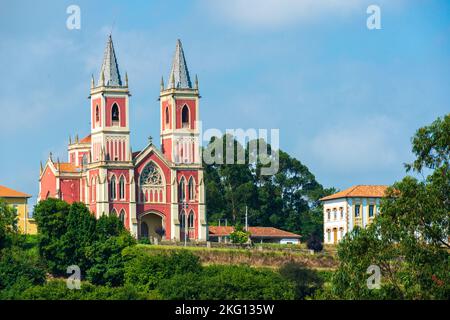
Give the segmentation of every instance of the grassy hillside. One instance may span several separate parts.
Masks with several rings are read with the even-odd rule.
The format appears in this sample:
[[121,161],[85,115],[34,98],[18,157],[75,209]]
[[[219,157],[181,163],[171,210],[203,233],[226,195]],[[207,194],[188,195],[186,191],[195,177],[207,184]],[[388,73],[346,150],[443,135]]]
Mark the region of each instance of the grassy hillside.
[[325,250],[320,253],[312,254],[302,251],[291,251],[283,249],[277,250],[273,248],[260,250],[256,249],[209,248],[201,247],[185,247],[165,245],[153,245],[139,244],[138,247],[145,252],[149,254],[156,254],[164,251],[171,250],[175,251],[180,250],[187,250],[199,257],[202,264],[207,265],[215,264],[228,265],[244,264],[256,267],[263,267],[278,268],[289,262],[299,263],[309,268],[316,269],[333,269],[337,267],[337,260],[335,259],[334,252]]

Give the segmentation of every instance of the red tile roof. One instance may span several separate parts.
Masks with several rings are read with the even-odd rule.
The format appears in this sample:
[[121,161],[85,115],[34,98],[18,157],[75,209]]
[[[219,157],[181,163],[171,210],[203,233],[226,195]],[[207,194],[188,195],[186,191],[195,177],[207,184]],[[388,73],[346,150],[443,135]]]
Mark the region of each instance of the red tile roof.
[[342,198],[361,197],[370,197],[379,198],[383,197],[388,186],[384,185],[356,185],[344,190],[328,196],[322,198],[319,200],[323,201]]
[[9,188],[4,186],[0,185],[0,198],[29,198],[32,196]]
[[91,143],[91,136],[89,133],[89,135],[83,138],[78,142],[80,143]]
[[[296,234],[286,231],[271,227],[249,227],[249,231],[252,237],[265,238],[300,238],[300,235]],[[209,226],[209,236],[227,236],[234,231],[234,227],[230,226]]]
[[79,172],[79,170],[76,166],[71,163],[55,163],[55,166],[58,171],[63,172]]

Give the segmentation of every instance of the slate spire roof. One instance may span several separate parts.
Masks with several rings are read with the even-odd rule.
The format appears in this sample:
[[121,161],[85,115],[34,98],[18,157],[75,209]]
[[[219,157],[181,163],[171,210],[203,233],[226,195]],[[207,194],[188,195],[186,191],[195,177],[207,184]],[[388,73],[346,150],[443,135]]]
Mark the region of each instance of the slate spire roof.
[[99,86],[103,84],[103,76],[104,78],[104,86],[122,86],[122,81],[120,75],[117,61],[115,53],[111,35],[109,35],[104,54],[104,57],[100,73],[98,84]]
[[192,88],[192,85],[183,50],[182,45],[180,40],[178,38],[177,42],[171,70],[169,77],[168,85],[167,89],[176,88],[181,88],[183,89]]

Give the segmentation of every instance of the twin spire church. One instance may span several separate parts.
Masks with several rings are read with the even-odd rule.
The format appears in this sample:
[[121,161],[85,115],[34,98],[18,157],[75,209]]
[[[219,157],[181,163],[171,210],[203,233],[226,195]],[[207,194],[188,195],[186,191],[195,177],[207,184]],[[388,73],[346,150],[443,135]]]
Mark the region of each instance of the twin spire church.
[[77,136],[68,146],[68,162],[55,161],[50,154],[45,166],[41,164],[38,201],[53,197],[69,202],[83,202],[97,218],[103,215],[117,215],[135,237],[144,238],[154,237],[177,241],[186,238],[198,240],[207,240],[207,225],[205,213],[205,193],[199,143],[199,94],[197,78],[192,84],[181,43],[177,41],[172,67],[167,85],[162,80],[159,101],[161,150],[157,149],[150,141],[142,151],[132,152],[130,146],[129,87],[127,73],[123,79],[120,73],[111,36],[109,36],[99,77],[97,84],[92,78],[90,93],[90,134],[80,140]]

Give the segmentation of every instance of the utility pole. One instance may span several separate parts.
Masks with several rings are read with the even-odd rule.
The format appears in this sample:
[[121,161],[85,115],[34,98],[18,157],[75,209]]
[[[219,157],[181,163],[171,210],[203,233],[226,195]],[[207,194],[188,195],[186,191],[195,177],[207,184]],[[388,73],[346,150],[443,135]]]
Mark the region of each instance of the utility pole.
[[245,220],[245,228],[248,233],[248,208],[246,205]]
[[[187,244],[187,214],[187,210],[185,210],[184,213],[184,245],[186,248]],[[189,208],[188,207],[188,204],[187,204],[185,199],[183,199],[182,202],[182,208],[185,209]]]

